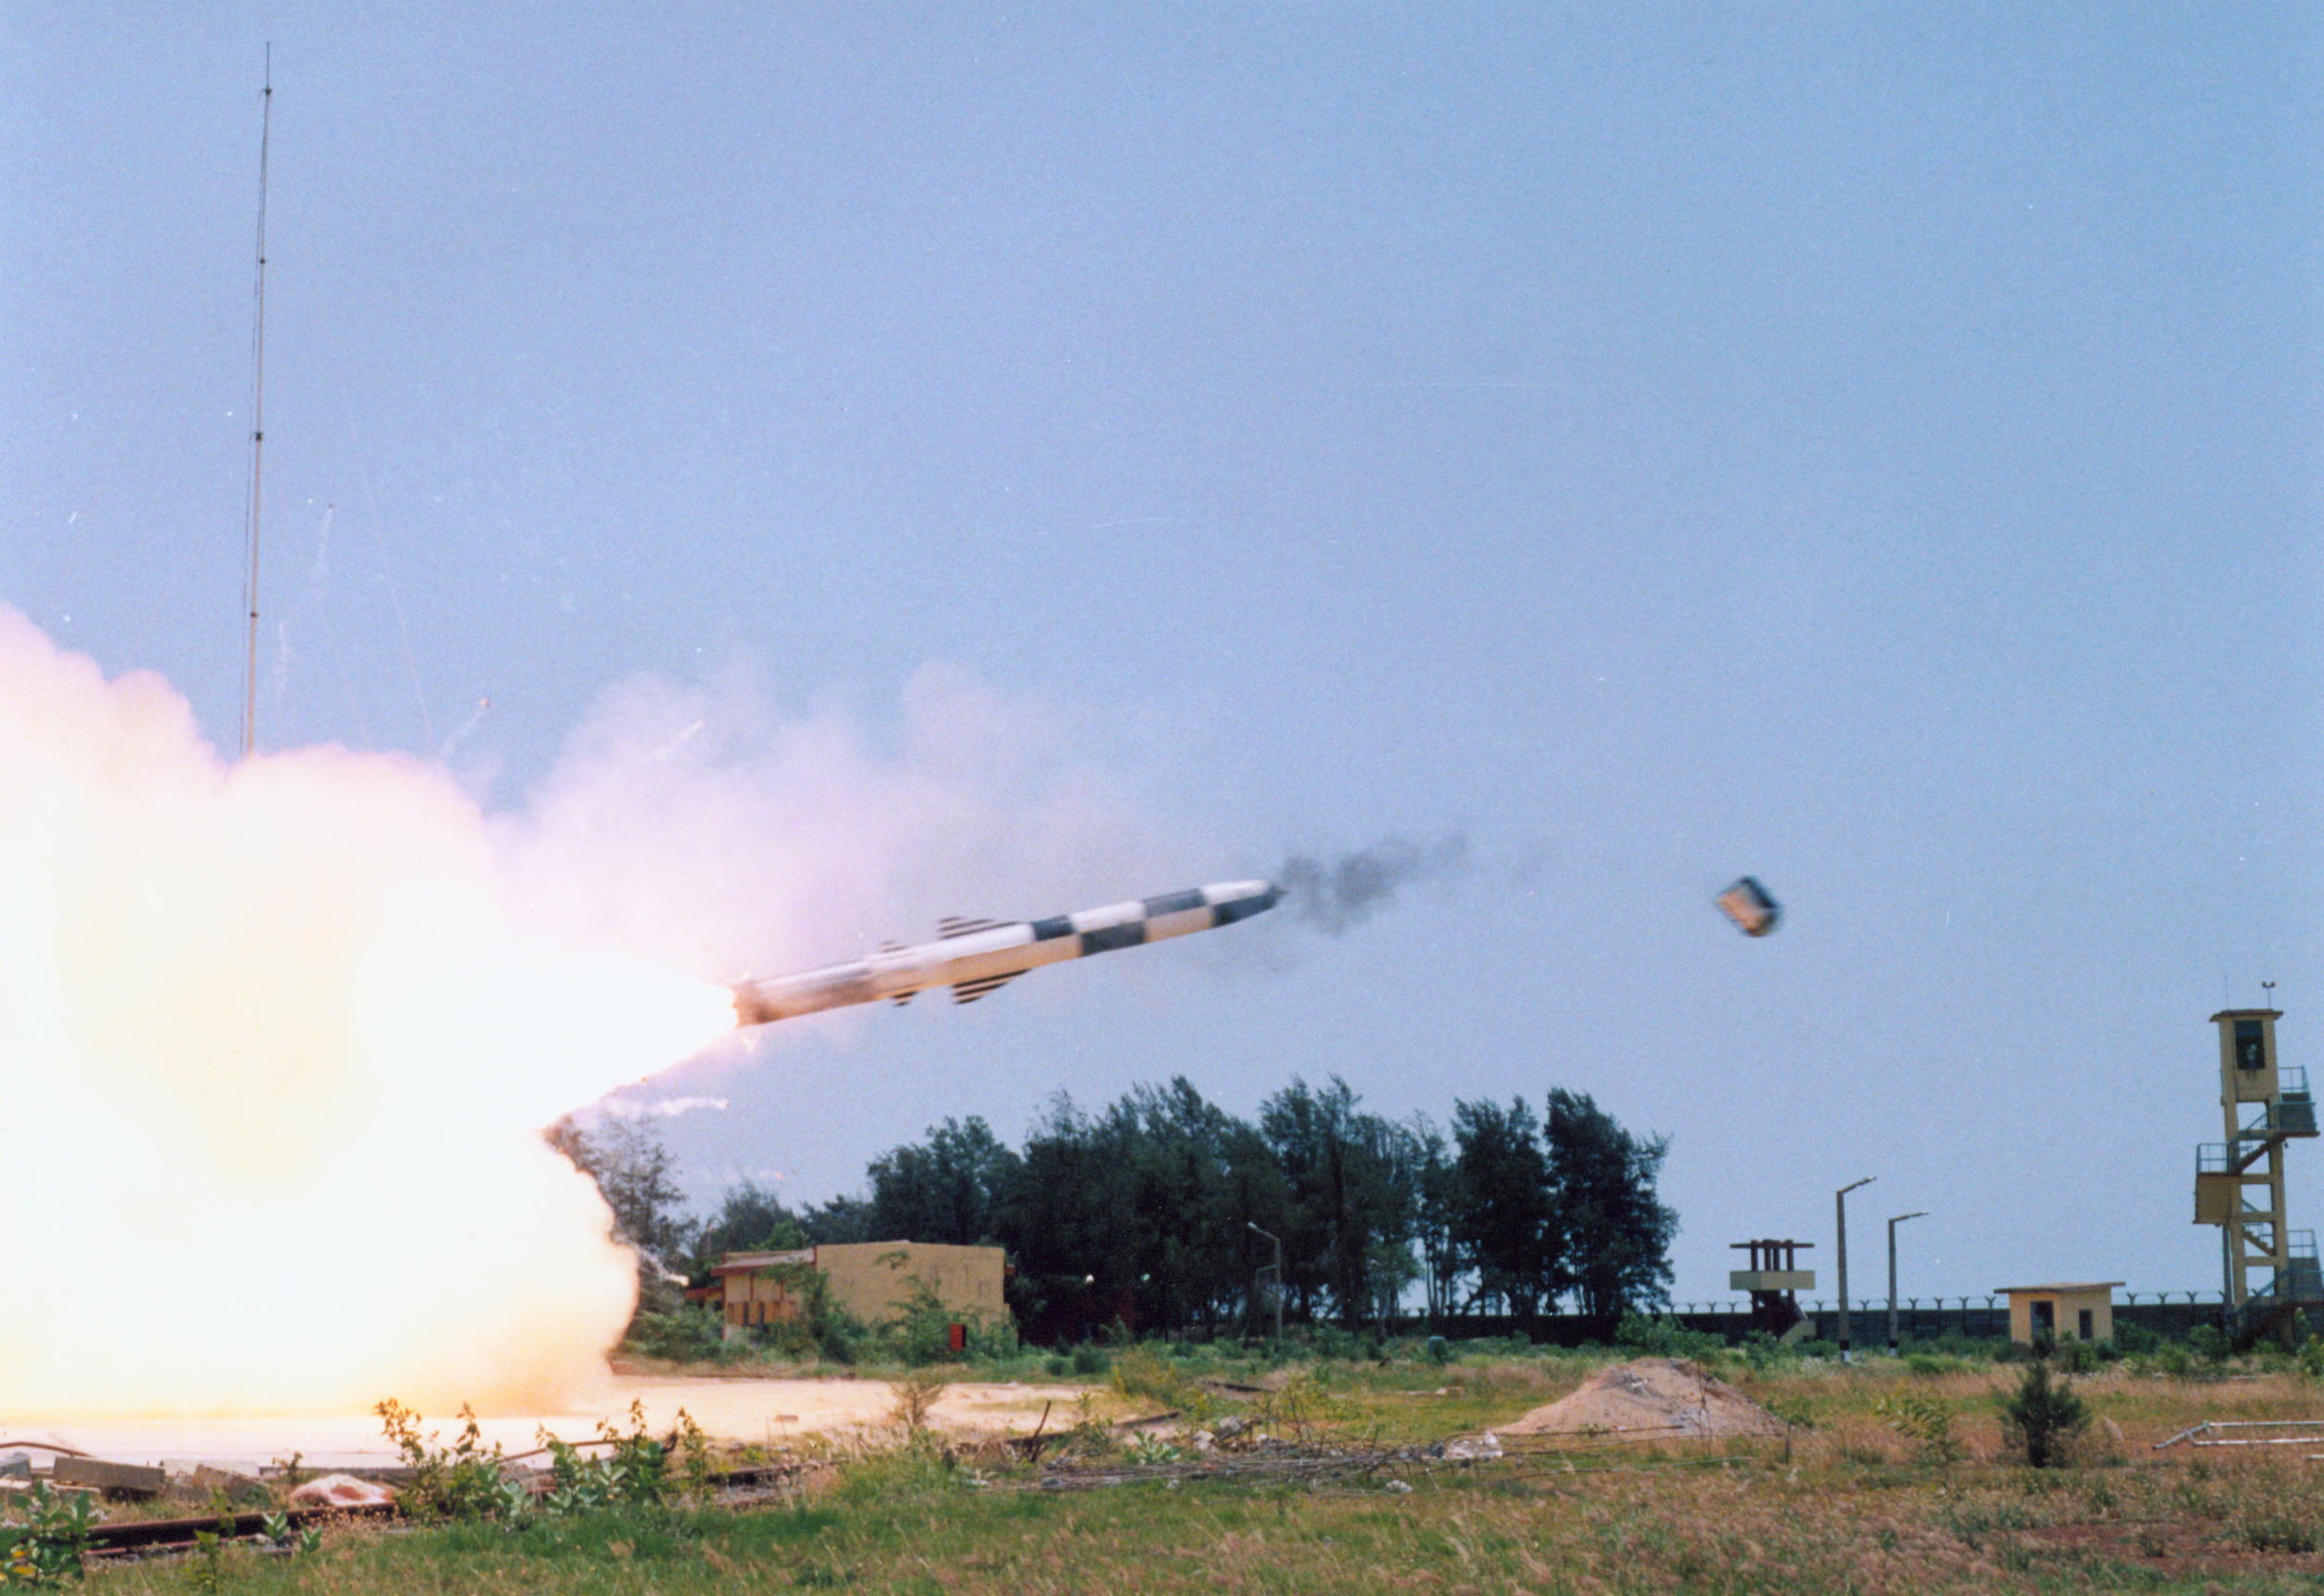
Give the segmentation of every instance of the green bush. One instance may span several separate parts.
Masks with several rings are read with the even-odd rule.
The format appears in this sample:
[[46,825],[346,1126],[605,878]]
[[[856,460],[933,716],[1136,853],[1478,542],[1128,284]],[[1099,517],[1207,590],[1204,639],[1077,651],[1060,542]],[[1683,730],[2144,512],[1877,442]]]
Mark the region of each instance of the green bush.
[[464,1405],[459,1415],[461,1426],[449,1446],[434,1433],[421,1433],[422,1416],[391,1398],[374,1407],[387,1436],[402,1457],[408,1475],[398,1490],[398,1505],[405,1515],[420,1523],[513,1517],[524,1503],[521,1487],[514,1497],[504,1489],[503,1457],[498,1443],[487,1449],[481,1442],[479,1427],[471,1410]]
[[0,1586],[50,1586],[83,1577],[83,1555],[103,1516],[92,1496],[80,1491],[58,1493],[42,1480],[9,1501],[0,1529]]
[[2076,1374],[2088,1374],[2097,1372],[2112,1353],[2100,1343],[2069,1339],[2056,1347],[2052,1359],[2063,1372]]
[[1108,1371],[1109,1360],[1105,1352],[1093,1345],[1085,1345],[1076,1348],[1071,1355],[1071,1373],[1087,1376],[1103,1374]]
[[2071,1446],[2089,1423],[2088,1408],[2064,1379],[2052,1381],[2048,1361],[2037,1360],[2030,1363],[2015,1392],[2001,1401],[2003,1432],[2012,1448],[2020,1449],[2032,1468],[2055,1467],[2066,1462]]
[[1728,1347],[1725,1337],[1715,1334],[1687,1329],[1676,1318],[1627,1314],[1620,1323],[1615,1339],[1617,1347],[1655,1356],[1701,1358],[1725,1352]]
[[732,1355],[724,1337],[724,1325],[720,1316],[704,1307],[690,1302],[671,1312],[641,1311],[634,1320],[623,1345],[637,1356],[676,1361],[706,1361],[724,1359]]
[[1115,1358],[1111,1379],[1116,1390],[1126,1396],[1146,1399],[1183,1414],[1191,1423],[1199,1425],[1209,1421],[1216,1403],[1209,1391],[1193,1381],[1175,1360],[1150,1348],[1132,1348],[1121,1352]]
[[1906,1387],[1879,1398],[1874,1410],[1894,1432],[1916,1443],[1921,1460],[1940,1468],[1958,1461],[1967,1454],[1951,1432],[1952,1406],[1935,1393]]

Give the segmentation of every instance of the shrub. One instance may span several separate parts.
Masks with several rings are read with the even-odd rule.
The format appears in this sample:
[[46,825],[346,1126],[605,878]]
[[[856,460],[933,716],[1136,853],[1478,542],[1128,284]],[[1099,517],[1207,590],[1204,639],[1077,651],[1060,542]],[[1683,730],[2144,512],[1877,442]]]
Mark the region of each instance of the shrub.
[[1075,1348],[1071,1356],[1071,1372],[1078,1375],[1097,1375],[1105,1373],[1108,1366],[1108,1360],[1106,1354],[1095,1346],[1084,1345]]
[[926,1432],[929,1411],[944,1390],[944,1378],[928,1368],[919,1368],[907,1372],[894,1386],[896,1396],[891,1415],[912,1437]]
[[2315,1552],[2319,1544],[2314,1525],[2302,1520],[2281,1516],[2248,1519],[2244,1526],[2245,1540],[2256,1551],[2266,1553],[2306,1554]]
[[2052,1381],[2048,1362],[2038,1360],[2029,1364],[2015,1392],[2001,1401],[2003,1433],[2013,1448],[2022,1449],[2029,1466],[2037,1469],[2063,1465],[2074,1442],[2088,1425],[2090,1416],[2086,1404],[2064,1380]]
[[2076,1374],[2093,1373],[2108,1360],[2109,1354],[2099,1343],[2078,1340],[2068,1340],[2057,1346],[2053,1356],[2054,1361],[2063,1372]]
[[2176,1342],[2164,1342],[2153,1352],[2150,1362],[2157,1371],[2168,1376],[2185,1378],[2194,1372],[2194,1359],[2185,1346]]
[[627,1348],[643,1357],[677,1361],[708,1361],[730,1356],[730,1348],[724,1338],[724,1326],[719,1315],[701,1306],[690,1303],[666,1313],[642,1310],[634,1320],[624,1343]]
[[1216,1406],[1209,1391],[1195,1382],[1173,1360],[1147,1348],[1132,1348],[1121,1352],[1114,1361],[1112,1379],[1115,1389],[1126,1396],[1145,1398],[1183,1414],[1189,1421],[1198,1425],[1207,1422]]
[[435,1433],[420,1433],[421,1416],[391,1398],[374,1407],[387,1438],[394,1444],[410,1475],[397,1492],[401,1511],[420,1523],[508,1517],[515,1502],[503,1491],[502,1457],[500,1445],[484,1448],[477,1419],[466,1406],[460,1410],[461,1428],[448,1447]]
[[91,1494],[79,1492],[57,1493],[43,1480],[18,1494],[6,1505],[7,1521],[0,1524],[0,1585],[51,1586],[83,1576],[83,1554],[103,1516]]
[[1875,1411],[1894,1432],[1917,1444],[1921,1460],[1940,1467],[1957,1462],[1966,1453],[1951,1432],[1952,1407],[1933,1393],[1907,1388],[1882,1396],[1875,1405]]
[[1715,1334],[1689,1330],[1676,1317],[1653,1317],[1629,1313],[1622,1319],[1616,1334],[1616,1346],[1663,1357],[1704,1357],[1724,1352],[1727,1345],[1724,1337]]

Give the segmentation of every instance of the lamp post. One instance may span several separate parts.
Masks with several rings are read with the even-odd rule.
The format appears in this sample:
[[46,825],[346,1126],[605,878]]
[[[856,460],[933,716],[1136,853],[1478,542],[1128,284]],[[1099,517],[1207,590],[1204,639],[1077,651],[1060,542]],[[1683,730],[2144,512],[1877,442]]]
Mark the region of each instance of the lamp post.
[[1906,1220],[1926,1215],[1928,1211],[1916,1211],[1912,1213],[1891,1217],[1887,1222],[1888,1263],[1888,1345],[1890,1355],[1894,1356],[1899,1350],[1896,1245],[1896,1227]]
[[1865,1178],[1842,1188],[1835,1194],[1837,1269],[1839,1303],[1837,1335],[1841,1359],[1844,1362],[1852,1361],[1850,1330],[1845,1199],[1848,1192],[1873,1182],[1878,1178]]
[[1272,1288],[1275,1325],[1275,1347],[1279,1356],[1283,1337],[1282,1243],[1279,1237],[1260,1227],[1253,1222],[1246,1221],[1247,1228],[1273,1243]]

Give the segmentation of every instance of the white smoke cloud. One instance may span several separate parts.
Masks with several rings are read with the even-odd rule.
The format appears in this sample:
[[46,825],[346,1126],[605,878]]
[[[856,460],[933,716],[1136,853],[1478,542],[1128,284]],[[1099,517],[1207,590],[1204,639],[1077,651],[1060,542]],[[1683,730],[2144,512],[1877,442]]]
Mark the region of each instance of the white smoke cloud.
[[731,1106],[730,1099],[696,1095],[647,1100],[620,1097],[610,1098],[598,1106],[598,1111],[609,1118],[641,1120],[674,1118],[690,1113],[724,1111]]
[[521,816],[502,822],[499,836],[509,877],[539,923],[591,933],[707,978],[731,982],[856,954],[884,939],[921,940],[946,913],[1011,917],[1052,913],[1193,881],[1218,860],[1170,819],[1168,807],[1119,763],[1100,767],[1081,752],[1103,737],[1066,708],[1004,697],[959,667],[938,662],[914,673],[891,719],[830,697],[787,716],[760,683],[741,672],[702,686],[644,678],[608,692]]
[[607,1240],[600,1199],[534,1131],[560,1110],[691,1052],[720,1029],[723,993],[629,958],[525,933],[510,918],[483,817],[440,771],[409,759],[316,748],[227,766],[200,736],[184,699],[150,673],[112,681],[0,609],[0,1112],[15,1206],[0,1235],[0,1406],[11,1415],[356,1409],[380,1399],[530,1405],[592,1372],[630,1311],[630,1261]]
[[[0,1227],[0,1411],[17,1416],[357,1410],[389,1395],[427,1408],[540,1409],[596,1377],[633,1304],[634,1275],[594,1189],[539,1142],[539,1126],[694,1053],[732,1023],[720,981],[848,953],[948,913],[1041,913],[1188,877],[1194,857],[1136,784],[1077,757],[1088,729],[1049,706],[1007,700],[955,668],[932,665],[911,680],[891,724],[833,699],[790,716],[744,675],[700,686],[644,680],[609,692],[521,814],[487,815],[436,765],[324,746],[228,764],[201,737],[184,698],[151,673],[112,680],[0,607],[0,1112],[12,1188],[40,1199]],[[608,1112],[678,1113],[717,1101],[680,1099]]]

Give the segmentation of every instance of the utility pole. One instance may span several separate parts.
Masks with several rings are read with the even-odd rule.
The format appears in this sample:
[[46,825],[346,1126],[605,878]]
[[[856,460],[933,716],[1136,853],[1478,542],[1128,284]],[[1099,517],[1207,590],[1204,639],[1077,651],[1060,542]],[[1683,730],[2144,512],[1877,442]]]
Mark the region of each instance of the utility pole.
[[1891,1217],[1887,1222],[1888,1264],[1888,1347],[1891,1357],[1899,1352],[1896,1227],[1906,1220],[1927,1215],[1927,1211],[1918,1211]]
[[1278,1237],[1246,1220],[1246,1227],[1273,1243],[1274,1260],[1272,1266],[1272,1290],[1275,1327],[1275,1349],[1279,1355],[1283,1341],[1283,1306],[1282,1242]]
[[1848,1192],[1873,1182],[1877,1177],[1869,1177],[1839,1189],[1835,1196],[1836,1221],[1837,1282],[1839,1300],[1837,1336],[1841,1359],[1844,1362],[1852,1361],[1850,1329],[1845,1200]]

